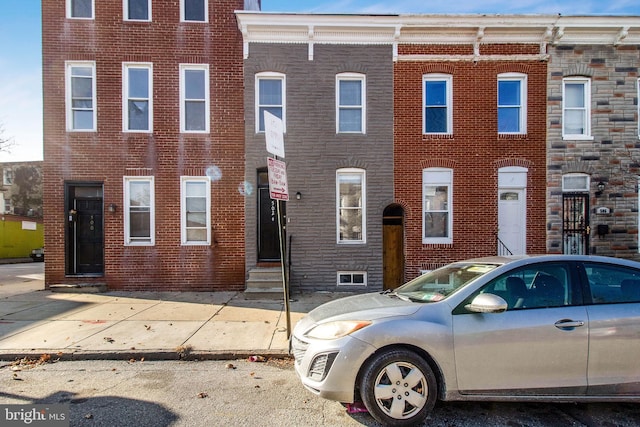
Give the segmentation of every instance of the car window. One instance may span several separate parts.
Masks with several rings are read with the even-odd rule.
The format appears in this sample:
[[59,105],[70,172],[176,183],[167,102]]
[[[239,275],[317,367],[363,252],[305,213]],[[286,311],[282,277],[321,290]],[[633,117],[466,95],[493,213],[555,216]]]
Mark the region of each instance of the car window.
[[576,300],[571,285],[570,275],[567,265],[563,263],[542,263],[516,269],[504,274],[490,282],[477,293],[491,293],[502,297],[508,304],[507,310],[513,310],[563,306],[570,305]]
[[448,265],[422,275],[403,285],[395,290],[394,294],[400,297],[416,302],[424,302],[424,303],[441,301],[456,291],[499,266],[497,264],[476,262],[460,262]]
[[587,276],[593,304],[640,302],[640,271],[635,269],[619,266],[615,266],[593,263],[583,263],[584,269]]

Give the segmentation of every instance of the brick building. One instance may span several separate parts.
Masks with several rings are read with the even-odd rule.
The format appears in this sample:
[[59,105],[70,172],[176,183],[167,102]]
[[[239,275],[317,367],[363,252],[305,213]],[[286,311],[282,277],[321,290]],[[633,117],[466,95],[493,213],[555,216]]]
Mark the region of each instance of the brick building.
[[59,283],[106,283],[110,289],[145,290],[242,290],[244,286],[244,161],[242,42],[233,11],[243,9],[243,0],[209,1],[129,0],[125,1],[43,0],[43,41],[45,216],[46,286]]
[[547,250],[552,253],[582,253],[640,259],[638,240],[638,183],[640,171],[640,151],[638,117],[640,46],[640,17],[567,17],[559,17],[553,40],[549,45],[548,110],[548,203]]
[[394,130],[395,136],[394,177],[395,199],[404,215],[405,254],[407,278],[459,259],[500,254],[543,253],[545,248],[546,83],[548,58],[546,48],[556,16],[512,16],[427,16],[414,20],[405,37],[401,34],[394,74]]
[[[381,39],[391,40],[389,27],[376,25],[368,16],[329,16],[294,14],[267,14],[242,12],[237,14],[239,26],[244,38],[246,161],[245,179],[255,190],[246,200],[246,234],[247,294],[277,293],[282,287],[275,201],[269,199],[264,120],[261,116],[266,109],[281,118],[284,124],[285,156],[290,200],[286,204],[286,237],[291,287],[292,291],[326,290],[355,291],[380,288],[383,282],[383,217],[387,206],[393,202],[393,88],[392,47],[390,43],[377,43]],[[358,27],[360,31],[349,34],[352,27]]]

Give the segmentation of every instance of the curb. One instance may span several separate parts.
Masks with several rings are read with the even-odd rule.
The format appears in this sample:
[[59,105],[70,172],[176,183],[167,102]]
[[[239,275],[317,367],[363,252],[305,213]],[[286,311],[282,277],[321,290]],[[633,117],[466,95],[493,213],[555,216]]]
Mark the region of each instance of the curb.
[[231,360],[246,359],[254,355],[259,355],[268,359],[282,359],[293,358],[287,350],[245,350],[231,351],[227,350],[215,351],[200,351],[188,349],[182,352],[162,350],[134,351],[108,351],[104,352],[90,351],[83,351],[69,352],[64,350],[54,351],[6,351],[0,352],[0,361],[6,361],[11,362],[16,360],[25,359],[38,358],[44,354],[50,355],[53,359],[61,361],[72,361],[119,360],[136,361],[144,359],[150,361],[168,361],[181,360],[185,361],[226,360]]

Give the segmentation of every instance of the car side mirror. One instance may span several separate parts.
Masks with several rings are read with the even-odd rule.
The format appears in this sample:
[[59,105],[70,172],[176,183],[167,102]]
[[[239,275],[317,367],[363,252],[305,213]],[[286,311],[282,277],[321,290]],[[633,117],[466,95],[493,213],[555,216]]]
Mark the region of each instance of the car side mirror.
[[506,311],[508,305],[506,301],[501,297],[493,294],[487,293],[483,293],[485,294],[480,294],[473,299],[471,303],[466,305],[465,308],[467,310],[476,313],[500,313]]

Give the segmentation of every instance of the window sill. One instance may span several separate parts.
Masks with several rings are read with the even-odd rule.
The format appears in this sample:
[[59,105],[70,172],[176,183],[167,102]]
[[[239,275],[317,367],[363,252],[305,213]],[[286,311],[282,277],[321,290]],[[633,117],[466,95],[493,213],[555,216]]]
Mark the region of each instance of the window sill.
[[583,135],[563,135],[562,139],[564,140],[562,141],[569,141],[573,140],[578,141],[593,141],[595,138],[593,136]]
[[499,133],[498,136],[498,140],[524,140],[528,139],[528,134],[524,133],[519,134],[515,133]]
[[422,139],[425,140],[452,140],[454,139],[454,135],[452,134],[422,134]]

